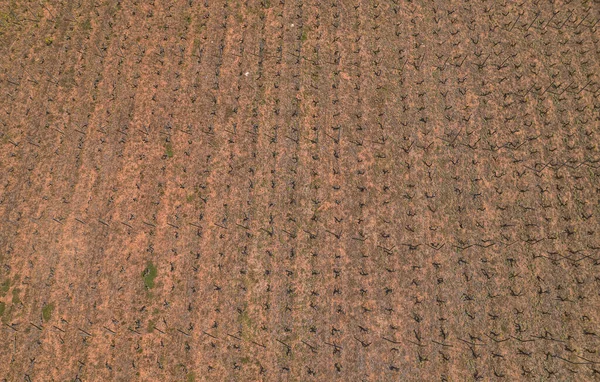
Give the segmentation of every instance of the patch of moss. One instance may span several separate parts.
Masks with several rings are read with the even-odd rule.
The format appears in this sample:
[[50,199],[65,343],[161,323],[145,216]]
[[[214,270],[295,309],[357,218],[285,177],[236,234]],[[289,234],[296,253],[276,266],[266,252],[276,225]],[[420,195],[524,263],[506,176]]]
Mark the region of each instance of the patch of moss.
[[308,37],[307,32],[305,31],[303,31],[301,37],[301,41],[306,41]]
[[157,274],[157,269],[153,263],[149,261],[147,264],[147,266],[142,273],[144,284],[147,289],[151,289],[154,288],[155,284],[154,279],[156,278]]
[[0,302],[0,317],[3,316],[4,312],[5,312],[6,304],[4,302]]
[[50,303],[48,304],[46,304],[42,309],[42,316],[44,321],[47,322],[49,321],[52,315],[54,308],[54,304]]
[[154,331],[154,327],[155,323],[154,320],[150,320],[148,323],[147,327],[147,331],[148,333],[152,333]]
[[186,377],[186,381],[189,382],[194,382],[195,380],[195,373],[193,372],[189,372]]

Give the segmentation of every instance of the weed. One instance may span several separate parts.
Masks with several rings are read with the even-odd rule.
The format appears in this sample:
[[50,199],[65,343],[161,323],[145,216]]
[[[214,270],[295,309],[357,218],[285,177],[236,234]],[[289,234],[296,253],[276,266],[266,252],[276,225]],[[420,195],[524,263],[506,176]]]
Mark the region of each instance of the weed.
[[10,287],[10,280],[6,279],[8,280],[6,280],[0,284],[0,296],[5,296],[8,291]]
[[86,31],[88,31],[92,29],[91,21],[88,19],[82,23],[82,29]]
[[14,17],[9,13],[5,12],[0,12],[0,34],[2,34],[3,33],[6,26],[13,22]]
[[14,288],[12,294],[12,302],[13,304],[17,304],[21,303],[21,301],[19,295],[20,291],[18,288]]
[[142,273],[142,275],[144,282],[145,287],[148,289],[154,288],[155,284],[154,279],[156,278],[157,274],[157,269],[153,264],[153,263],[149,261],[146,268],[145,269]]
[[42,309],[42,316],[44,321],[48,322],[50,319],[52,315],[52,313],[54,309],[54,304],[50,303],[48,304],[46,304]]
[[174,154],[172,145],[171,143],[167,143],[165,147],[166,151],[166,154],[168,158],[172,158]]

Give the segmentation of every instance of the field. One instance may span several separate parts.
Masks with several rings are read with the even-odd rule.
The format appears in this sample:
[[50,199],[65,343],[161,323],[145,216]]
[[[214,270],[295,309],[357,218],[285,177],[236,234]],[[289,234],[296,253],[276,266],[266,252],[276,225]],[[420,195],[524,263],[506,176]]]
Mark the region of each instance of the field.
[[548,1],[274,0],[251,1],[195,0],[0,0],[0,381],[592,381],[600,379],[600,6],[597,0]]

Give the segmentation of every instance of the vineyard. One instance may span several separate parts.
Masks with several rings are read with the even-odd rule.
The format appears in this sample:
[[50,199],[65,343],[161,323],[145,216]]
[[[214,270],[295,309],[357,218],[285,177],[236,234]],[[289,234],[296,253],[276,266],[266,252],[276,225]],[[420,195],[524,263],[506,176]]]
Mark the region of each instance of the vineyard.
[[600,379],[600,6],[598,0],[545,1],[393,0],[172,0],[0,0],[0,381],[592,381]]

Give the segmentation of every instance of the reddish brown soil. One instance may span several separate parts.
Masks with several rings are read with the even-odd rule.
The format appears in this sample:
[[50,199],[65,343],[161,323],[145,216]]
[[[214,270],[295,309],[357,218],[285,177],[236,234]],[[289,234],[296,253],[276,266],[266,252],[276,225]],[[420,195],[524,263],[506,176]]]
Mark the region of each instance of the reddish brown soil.
[[7,381],[516,381],[588,381],[600,379],[600,100],[600,2],[587,0],[559,1],[283,1],[115,1],[0,0],[0,377]]

